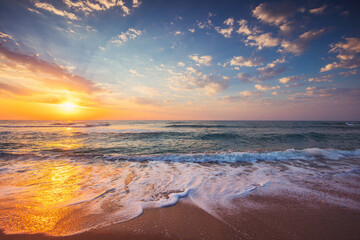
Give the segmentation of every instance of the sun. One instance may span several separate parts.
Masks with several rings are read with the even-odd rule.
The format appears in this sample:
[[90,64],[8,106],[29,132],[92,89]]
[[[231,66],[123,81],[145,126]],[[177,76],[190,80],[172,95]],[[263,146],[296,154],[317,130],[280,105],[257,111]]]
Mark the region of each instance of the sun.
[[66,102],[61,104],[60,105],[60,106],[64,112],[69,113],[74,112],[78,107],[79,106],[74,103],[70,102]]

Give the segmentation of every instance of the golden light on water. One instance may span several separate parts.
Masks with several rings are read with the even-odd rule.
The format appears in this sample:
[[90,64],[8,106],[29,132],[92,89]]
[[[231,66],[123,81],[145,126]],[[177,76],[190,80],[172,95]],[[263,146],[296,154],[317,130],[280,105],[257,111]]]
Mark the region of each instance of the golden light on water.
[[[68,160],[47,160],[43,161],[31,161],[15,168],[23,170],[0,176],[0,192],[7,193],[0,195],[0,226],[5,233],[11,234],[32,233],[30,234],[43,233],[56,236],[62,236],[76,233],[85,229],[90,229],[97,225],[105,215],[92,212],[91,201],[107,190],[106,186],[98,186],[99,182],[110,177],[106,174],[109,171],[117,176],[121,176],[122,172],[122,168],[117,168],[109,167],[104,170],[104,166],[98,169],[96,166],[91,166],[73,162]],[[111,198],[105,208],[111,212],[119,208],[118,204],[113,208]]]
[[[40,233],[38,232],[57,234],[64,234],[74,226],[66,226],[64,220],[72,215],[76,209],[65,207],[68,201],[75,198],[78,190],[82,181],[82,172],[85,170],[76,165],[72,165],[59,162],[46,162],[38,165],[36,170],[22,178],[17,183],[16,188],[21,189],[28,189],[16,194],[16,197],[10,195],[2,199],[2,206],[0,210],[0,220],[2,225],[6,231],[24,233]],[[8,181],[3,181],[2,184],[6,186]]]

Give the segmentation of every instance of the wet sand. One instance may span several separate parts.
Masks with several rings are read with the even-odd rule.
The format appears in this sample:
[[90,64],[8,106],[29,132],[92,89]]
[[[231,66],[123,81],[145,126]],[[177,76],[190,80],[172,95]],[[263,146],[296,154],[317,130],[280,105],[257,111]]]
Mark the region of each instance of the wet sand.
[[325,239],[359,239],[360,233],[360,211],[328,204],[318,200],[309,198],[305,196],[301,199],[290,197],[286,195],[264,195],[251,193],[246,196],[233,200],[234,207],[230,210],[218,208],[217,212],[221,214],[222,221],[205,211],[193,205],[189,199],[183,199],[173,206],[157,209],[146,209],[142,215],[135,219],[108,227],[70,236],[60,237],[47,236],[40,234],[23,234],[7,235],[0,232],[0,239],[7,240],[48,240],[52,239],[63,240],[92,240],[99,239],[103,240],[122,239],[209,239]]

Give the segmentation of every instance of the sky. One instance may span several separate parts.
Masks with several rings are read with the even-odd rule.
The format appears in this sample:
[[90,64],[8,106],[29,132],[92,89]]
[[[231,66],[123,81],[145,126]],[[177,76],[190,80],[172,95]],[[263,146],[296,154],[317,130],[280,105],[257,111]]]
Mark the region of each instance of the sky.
[[103,119],[136,120],[332,120],[351,121],[360,120],[360,14],[360,4],[356,1],[266,1],[246,0],[242,1],[132,0],[0,0],[0,119],[71,120]]

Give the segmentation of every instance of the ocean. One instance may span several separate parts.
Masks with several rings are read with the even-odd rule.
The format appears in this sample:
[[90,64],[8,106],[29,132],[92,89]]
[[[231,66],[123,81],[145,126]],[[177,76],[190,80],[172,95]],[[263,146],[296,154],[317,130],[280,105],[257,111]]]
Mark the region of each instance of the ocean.
[[130,220],[139,216],[147,208],[159,208],[174,205],[182,198],[186,198],[194,204],[217,218],[222,219],[218,208],[236,211],[233,201],[255,191],[274,194],[283,193],[296,197],[306,196],[345,208],[360,210],[360,122],[282,121],[77,121],[71,122],[49,121],[0,121],[0,228],[6,233],[44,233],[58,236],[69,235]]

